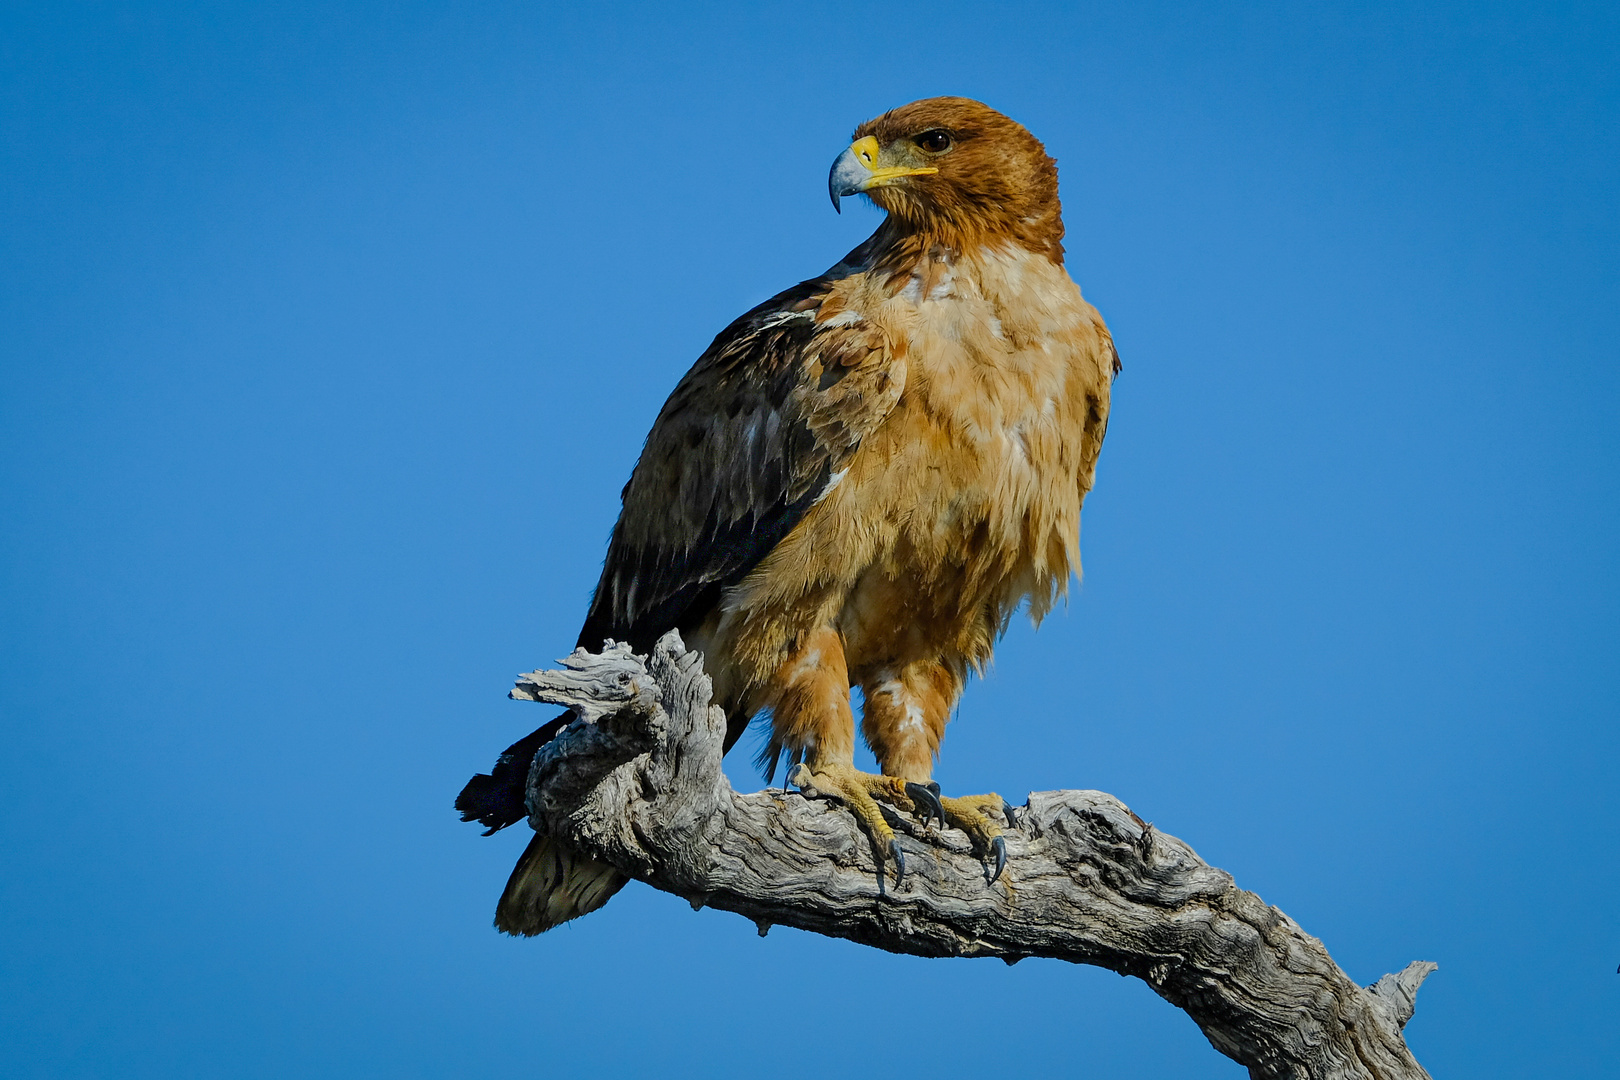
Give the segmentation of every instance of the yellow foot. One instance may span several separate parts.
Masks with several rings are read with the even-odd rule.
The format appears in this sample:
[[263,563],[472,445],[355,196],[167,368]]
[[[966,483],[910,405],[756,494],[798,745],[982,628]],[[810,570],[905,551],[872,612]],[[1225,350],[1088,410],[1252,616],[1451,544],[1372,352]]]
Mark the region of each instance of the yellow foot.
[[1017,823],[1012,808],[996,793],[956,798],[940,796],[939,801],[944,819],[970,836],[979,850],[993,854],[995,862],[993,873],[987,870],[989,884],[993,884],[1000,876],[1006,865],[1006,846],[1000,823],[1004,818],[1009,828],[1017,828]]
[[805,790],[834,796],[842,800],[863,826],[872,840],[882,883],[882,863],[886,857],[893,859],[896,875],[895,886],[898,890],[904,882],[905,860],[894,833],[878,805],[878,800],[910,813],[921,811],[928,815],[939,814],[942,823],[945,817],[937,798],[937,785],[920,785],[889,776],[865,773],[845,763],[824,763],[813,766],[799,762],[788,772],[787,783]]

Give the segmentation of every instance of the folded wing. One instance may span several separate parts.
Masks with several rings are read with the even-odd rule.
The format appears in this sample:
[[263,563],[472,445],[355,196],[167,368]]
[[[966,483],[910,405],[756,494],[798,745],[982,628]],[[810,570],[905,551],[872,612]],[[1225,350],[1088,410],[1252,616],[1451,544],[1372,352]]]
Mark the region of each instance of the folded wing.
[[748,574],[835,483],[864,436],[882,422],[897,401],[904,382],[904,359],[893,356],[879,329],[849,311],[829,312],[829,279],[803,283],[747,313],[722,332],[675,389],[661,411],[623,496],[623,507],[579,644],[597,650],[606,638],[627,641],[642,652],[668,630],[694,627],[717,605],[724,590]]

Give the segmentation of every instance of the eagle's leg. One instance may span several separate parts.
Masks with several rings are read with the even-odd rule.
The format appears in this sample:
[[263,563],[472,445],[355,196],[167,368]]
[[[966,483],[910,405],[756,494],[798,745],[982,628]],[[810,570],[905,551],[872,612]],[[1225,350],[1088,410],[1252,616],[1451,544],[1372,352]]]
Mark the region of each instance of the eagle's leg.
[[994,793],[956,798],[943,796],[929,778],[953,704],[960,695],[963,678],[954,668],[937,659],[879,668],[862,681],[866,705],[862,731],[886,774],[905,778],[910,794],[936,811],[942,823],[966,831],[980,854],[994,859],[993,869],[987,869],[988,882],[995,883],[1006,863],[1006,845],[999,822],[1017,827],[1011,810],[1000,796]]
[[879,801],[891,804],[904,811],[914,812],[917,808],[907,791],[907,784],[898,778],[862,772],[847,762],[812,759],[793,765],[789,772],[788,783],[817,793],[836,796],[854,814],[872,840],[875,855],[880,865],[887,859],[894,863],[896,890],[904,884],[905,858],[895,833],[883,814]]
[[873,842],[874,854],[881,868],[884,861],[894,862],[897,889],[904,882],[905,860],[894,832],[878,803],[882,801],[906,813],[939,812],[933,791],[909,782],[906,776],[866,774],[853,766],[854,720],[849,698],[850,687],[841,636],[830,628],[809,635],[780,666],[770,685],[769,702],[772,714],[772,741],[768,757],[785,750],[794,764],[788,772],[788,784],[839,798],[857,818]]

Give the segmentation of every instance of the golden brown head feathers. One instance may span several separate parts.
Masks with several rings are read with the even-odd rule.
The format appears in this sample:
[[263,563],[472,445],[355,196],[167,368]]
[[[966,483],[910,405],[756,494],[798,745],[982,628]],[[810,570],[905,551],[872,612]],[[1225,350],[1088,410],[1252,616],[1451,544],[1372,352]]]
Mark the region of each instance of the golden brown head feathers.
[[933,168],[938,172],[912,176],[865,192],[901,231],[962,252],[1008,239],[1061,265],[1063,233],[1056,164],[1039,141],[1021,125],[978,101],[960,97],[937,97],[903,105],[857,127],[853,139],[875,138],[882,148],[886,164]]

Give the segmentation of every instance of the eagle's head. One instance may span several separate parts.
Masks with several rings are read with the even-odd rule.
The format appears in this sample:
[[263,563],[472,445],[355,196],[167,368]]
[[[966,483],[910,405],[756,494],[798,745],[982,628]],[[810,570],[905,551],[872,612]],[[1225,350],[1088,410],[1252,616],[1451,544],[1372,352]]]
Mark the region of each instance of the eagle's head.
[[978,101],[959,97],[937,97],[903,105],[857,127],[852,145],[833,164],[828,185],[835,209],[843,195],[864,194],[890,214],[891,220],[907,232],[919,233],[958,251],[1009,240],[1061,262],[1063,229],[1055,163],[1038,140],[1021,125]]

